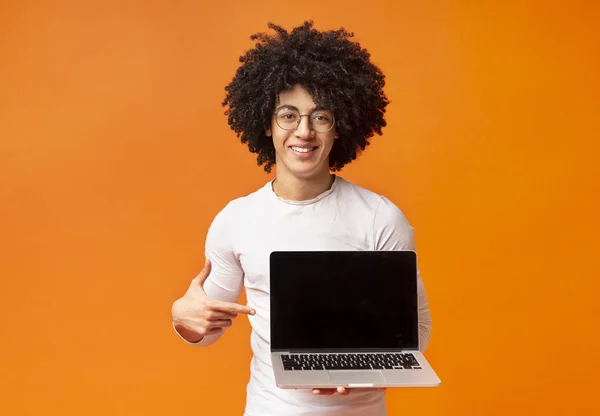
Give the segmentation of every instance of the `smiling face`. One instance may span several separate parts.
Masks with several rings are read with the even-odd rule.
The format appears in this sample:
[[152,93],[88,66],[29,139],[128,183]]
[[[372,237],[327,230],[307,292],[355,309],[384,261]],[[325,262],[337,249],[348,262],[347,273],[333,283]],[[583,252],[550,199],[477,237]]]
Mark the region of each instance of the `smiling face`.
[[[303,180],[317,179],[329,175],[329,155],[337,135],[335,125],[328,131],[322,132],[329,121],[334,119],[332,111],[320,108],[315,104],[311,95],[301,85],[296,85],[293,89],[279,93],[279,102],[271,120],[271,129],[266,131],[266,135],[272,137],[276,153],[277,176],[290,175]],[[301,114],[300,123],[297,128],[293,128],[298,114]],[[312,113],[312,122],[317,131],[311,127],[309,117]],[[283,129],[280,125],[287,128],[291,126],[291,130]],[[279,116],[279,125],[275,119]]]

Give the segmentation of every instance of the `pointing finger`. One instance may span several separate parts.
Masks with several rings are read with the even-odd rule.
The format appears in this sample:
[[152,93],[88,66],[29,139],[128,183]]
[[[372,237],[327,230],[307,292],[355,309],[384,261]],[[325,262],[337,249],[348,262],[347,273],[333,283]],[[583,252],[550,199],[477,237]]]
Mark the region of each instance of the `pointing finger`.
[[212,310],[233,314],[238,313],[242,313],[250,315],[255,315],[255,310],[249,307],[241,305],[234,303],[225,302],[212,299],[209,305]]

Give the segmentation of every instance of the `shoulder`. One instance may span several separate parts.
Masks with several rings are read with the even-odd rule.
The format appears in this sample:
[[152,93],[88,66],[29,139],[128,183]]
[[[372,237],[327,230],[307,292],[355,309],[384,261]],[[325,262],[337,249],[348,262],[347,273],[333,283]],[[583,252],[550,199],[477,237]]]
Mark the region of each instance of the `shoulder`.
[[386,196],[353,183],[342,178],[338,178],[339,180],[338,186],[340,191],[339,194],[342,199],[352,204],[365,207],[375,215],[406,221],[406,218],[400,208]]
[[372,230],[376,249],[412,249],[414,245],[413,237],[414,231],[403,211],[389,198],[384,195],[378,193],[357,185],[343,179],[340,183],[340,195],[349,203],[353,205],[353,209],[360,209],[369,217],[372,222]]
[[336,186],[338,189],[338,196],[346,203],[352,204],[352,206],[357,206],[365,208],[371,211],[375,211],[383,196],[364,187],[360,186],[341,177],[336,177]]
[[269,182],[268,184],[244,196],[238,197],[230,201],[218,211],[213,220],[211,228],[218,227],[230,227],[238,224],[254,212],[264,205],[265,200],[268,196],[268,192],[267,186],[271,186]]
[[403,211],[393,202],[385,196],[381,196],[378,202],[376,212],[376,216],[379,221],[383,223],[388,223],[397,227],[404,228],[411,228],[410,224]]
[[376,246],[381,249],[404,250],[414,250],[414,230],[406,217],[399,207],[386,197],[381,196],[374,218],[373,226]]

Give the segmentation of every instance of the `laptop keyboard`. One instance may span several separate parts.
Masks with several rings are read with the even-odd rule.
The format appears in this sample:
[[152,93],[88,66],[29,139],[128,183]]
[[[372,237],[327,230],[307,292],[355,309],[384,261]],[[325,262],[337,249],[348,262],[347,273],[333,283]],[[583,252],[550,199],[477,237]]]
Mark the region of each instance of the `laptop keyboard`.
[[381,369],[420,369],[422,368],[412,353],[376,353],[372,354],[356,353],[351,354],[293,354],[281,355],[281,358],[284,370],[294,371],[303,370],[358,370]]

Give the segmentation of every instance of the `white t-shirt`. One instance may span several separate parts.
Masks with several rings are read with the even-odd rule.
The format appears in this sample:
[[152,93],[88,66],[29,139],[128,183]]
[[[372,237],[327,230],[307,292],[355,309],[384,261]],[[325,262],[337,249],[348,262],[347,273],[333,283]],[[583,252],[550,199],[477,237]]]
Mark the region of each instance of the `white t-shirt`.
[[[302,415],[321,416],[375,416],[386,415],[385,392],[374,390],[364,391],[354,390],[348,395],[314,396],[310,390],[286,390],[276,387],[270,359],[269,290],[269,254],[276,250],[415,250],[413,230],[403,214],[390,200],[336,176],[331,188],[313,199],[304,201],[291,201],[280,198],[272,191],[272,180],[254,193],[231,201],[214,219],[209,229],[205,245],[206,257],[212,261],[212,271],[203,288],[209,297],[229,302],[236,302],[244,285],[249,307],[255,308],[256,314],[248,317],[252,327],[251,342],[252,353],[250,381],[247,386],[246,416],[298,416]],[[419,333],[420,350],[424,352],[429,340],[431,321],[425,290],[419,273],[418,277]],[[221,335],[208,336],[195,345],[202,346],[211,345]]]

